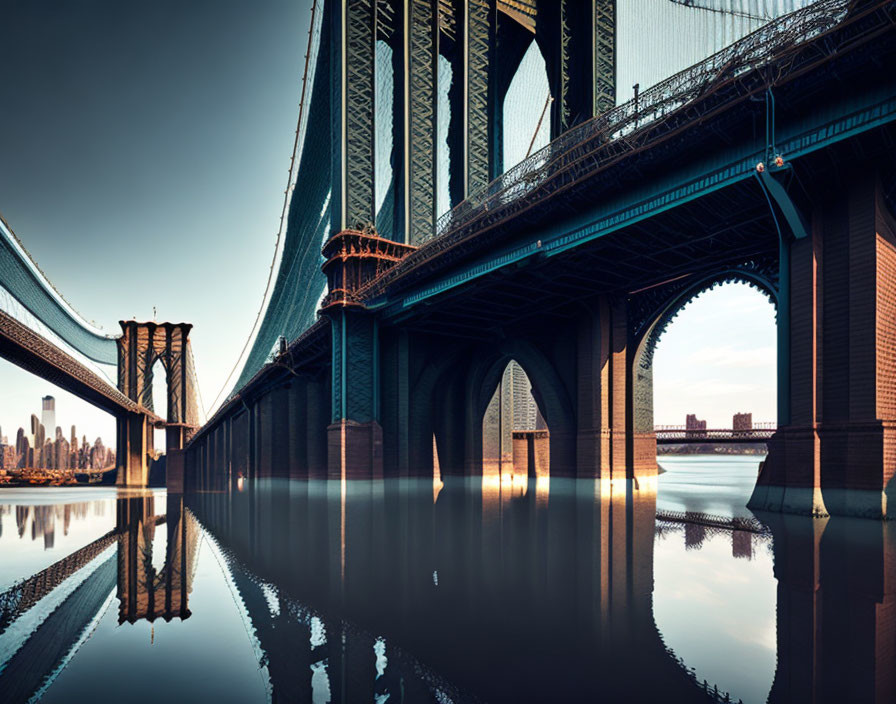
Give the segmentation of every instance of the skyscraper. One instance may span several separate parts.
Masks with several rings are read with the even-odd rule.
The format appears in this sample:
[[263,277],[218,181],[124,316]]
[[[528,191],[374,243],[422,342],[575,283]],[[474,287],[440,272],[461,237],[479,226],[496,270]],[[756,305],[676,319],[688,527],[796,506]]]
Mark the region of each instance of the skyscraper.
[[56,420],[55,419],[55,398],[49,395],[42,398],[42,408],[41,425],[43,425],[46,434],[55,439]]
[[513,392],[513,430],[536,430],[538,410],[532,391],[531,383],[522,367],[514,360],[510,364]]

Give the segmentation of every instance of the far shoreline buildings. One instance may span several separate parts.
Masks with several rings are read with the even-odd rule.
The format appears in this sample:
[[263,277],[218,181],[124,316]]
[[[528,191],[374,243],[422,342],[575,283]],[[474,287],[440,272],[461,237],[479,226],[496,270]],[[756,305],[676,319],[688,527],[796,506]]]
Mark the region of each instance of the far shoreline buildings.
[[73,424],[67,439],[61,427],[55,426],[55,399],[51,396],[44,396],[42,402],[41,421],[33,414],[30,420],[30,433],[26,433],[24,428],[20,427],[17,431],[14,444],[0,431],[0,470],[21,469],[39,469],[72,470],[104,469],[115,465],[115,452],[105,446],[101,438],[97,438],[92,444],[87,441],[86,434],[79,442],[76,428]]

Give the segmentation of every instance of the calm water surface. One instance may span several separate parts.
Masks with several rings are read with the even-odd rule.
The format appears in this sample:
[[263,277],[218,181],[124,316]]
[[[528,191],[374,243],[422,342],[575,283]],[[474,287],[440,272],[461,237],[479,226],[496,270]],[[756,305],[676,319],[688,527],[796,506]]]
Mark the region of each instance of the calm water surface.
[[0,700],[179,702],[466,702],[575,701],[734,702],[893,701],[896,643],[896,553],[891,526],[869,521],[758,516],[750,530],[722,527],[713,520],[681,522],[682,513],[755,519],[744,507],[756,476],[757,457],[665,457],[658,481],[612,483],[535,480],[355,483],[267,483],[244,491],[176,497],[160,492],[122,493],[102,488],[2,490],[0,498]]

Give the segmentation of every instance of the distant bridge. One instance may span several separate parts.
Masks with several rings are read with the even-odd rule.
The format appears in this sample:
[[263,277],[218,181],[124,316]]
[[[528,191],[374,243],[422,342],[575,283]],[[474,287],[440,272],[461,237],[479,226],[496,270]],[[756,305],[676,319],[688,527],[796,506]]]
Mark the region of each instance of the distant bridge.
[[[116,452],[119,484],[145,486],[148,479],[147,457],[153,452],[153,433],[156,428],[166,428],[166,449],[181,449],[199,423],[194,365],[189,337],[190,324],[123,321],[119,335],[108,335],[86,321],[69,306],[31,259],[7,223],[0,217],[0,356],[114,416],[117,422]],[[168,395],[166,409],[153,409],[152,378],[159,371],[165,375]],[[105,370],[99,365],[116,365],[118,388],[105,379]],[[56,430],[47,428],[48,437]]]
[[[114,416],[117,422],[116,453],[119,485],[145,486],[148,479],[147,457],[153,452],[153,433],[156,428],[166,428],[166,449],[181,449],[199,424],[194,362],[189,338],[190,324],[178,323],[122,321],[120,334],[108,334],[86,320],[69,305],[32,259],[7,222],[0,216],[0,356]],[[164,373],[167,387],[166,409],[153,409],[152,378],[158,372]],[[109,366],[116,367],[117,388],[105,378]],[[55,432],[55,428],[46,428],[48,438]]]
[[657,445],[684,444],[730,444],[751,443],[760,444],[767,443],[772,437],[776,430],[775,424],[762,424],[750,429],[734,430],[729,428],[719,429],[688,429],[684,426],[658,426],[655,429]]

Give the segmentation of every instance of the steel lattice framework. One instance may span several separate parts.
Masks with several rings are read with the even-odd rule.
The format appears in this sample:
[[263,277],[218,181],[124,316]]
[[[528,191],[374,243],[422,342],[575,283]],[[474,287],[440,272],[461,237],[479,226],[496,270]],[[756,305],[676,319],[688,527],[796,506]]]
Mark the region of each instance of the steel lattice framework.
[[594,102],[596,115],[604,114],[612,109],[616,102],[615,26],[616,22],[616,0],[594,0],[595,15],[593,25],[594,39]]
[[[463,132],[466,140],[463,169],[465,185],[464,192],[465,197],[482,189],[489,181],[488,165],[490,156],[489,141],[489,71],[493,39],[490,19],[491,5],[490,0],[467,0],[464,32],[466,37],[465,74],[465,108]],[[427,239],[421,235],[420,240]]]
[[[625,158],[653,146],[744,97],[766,89],[770,82],[794,75],[835,53],[838,47],[824,42],[813,42],[809,54],[800,52],[801,45],[835,27],[846,15],[850,0],[821,0],[803,9],[782,17],[692,67],[673,76],[641,94],[637,100],[629,101],[572,129],[496,179],[441,218],[427,244],[359,291],[358,300],[368,302],[381,295],[392,282],[424,267],[448,250],[460,248],[494,227],[514,219]],[[885,12],[870,26],[861,25],[859,31],[874,32],[879,24],[890,22]],[[878,3],[878,11],[887,3]]]
[[407,140],[408,144],[407,173],[404,200],[409,209],[408,232],[415,234],[429,231],[436,220],[436,185],[437,181],[434,134],[436,134],[439,27],[439,17],[430,0],[412,0],[407,6],[409,17],[407,23],[409,36],[405,40],[408,44],[406,51],[410,57],[406,99],[409,103],[408,116],[409,124]]
[[149,411],[153,411],[152,390],[153,369],[157,361],[161,363],[166,375],[167,389],[167,426],[178,425],[191,429],[198,427],[197,398],[189,332],[193,326],[186,324],[123,321],[121,325],[123,334],[119,339],[119,389]]
[[339,228],[368,226],[375,221],[374,157],[375,129],[375,34],[377,23],[377,0],[356,0],[344,5],[336,28],[340,33],[337,44],[345,54],[341,65],[342,74],[340,93],[345,104],[342,111],[341,134],[341,163],[338,172],[340,179],[338,190],[341,194],[342,209]]

